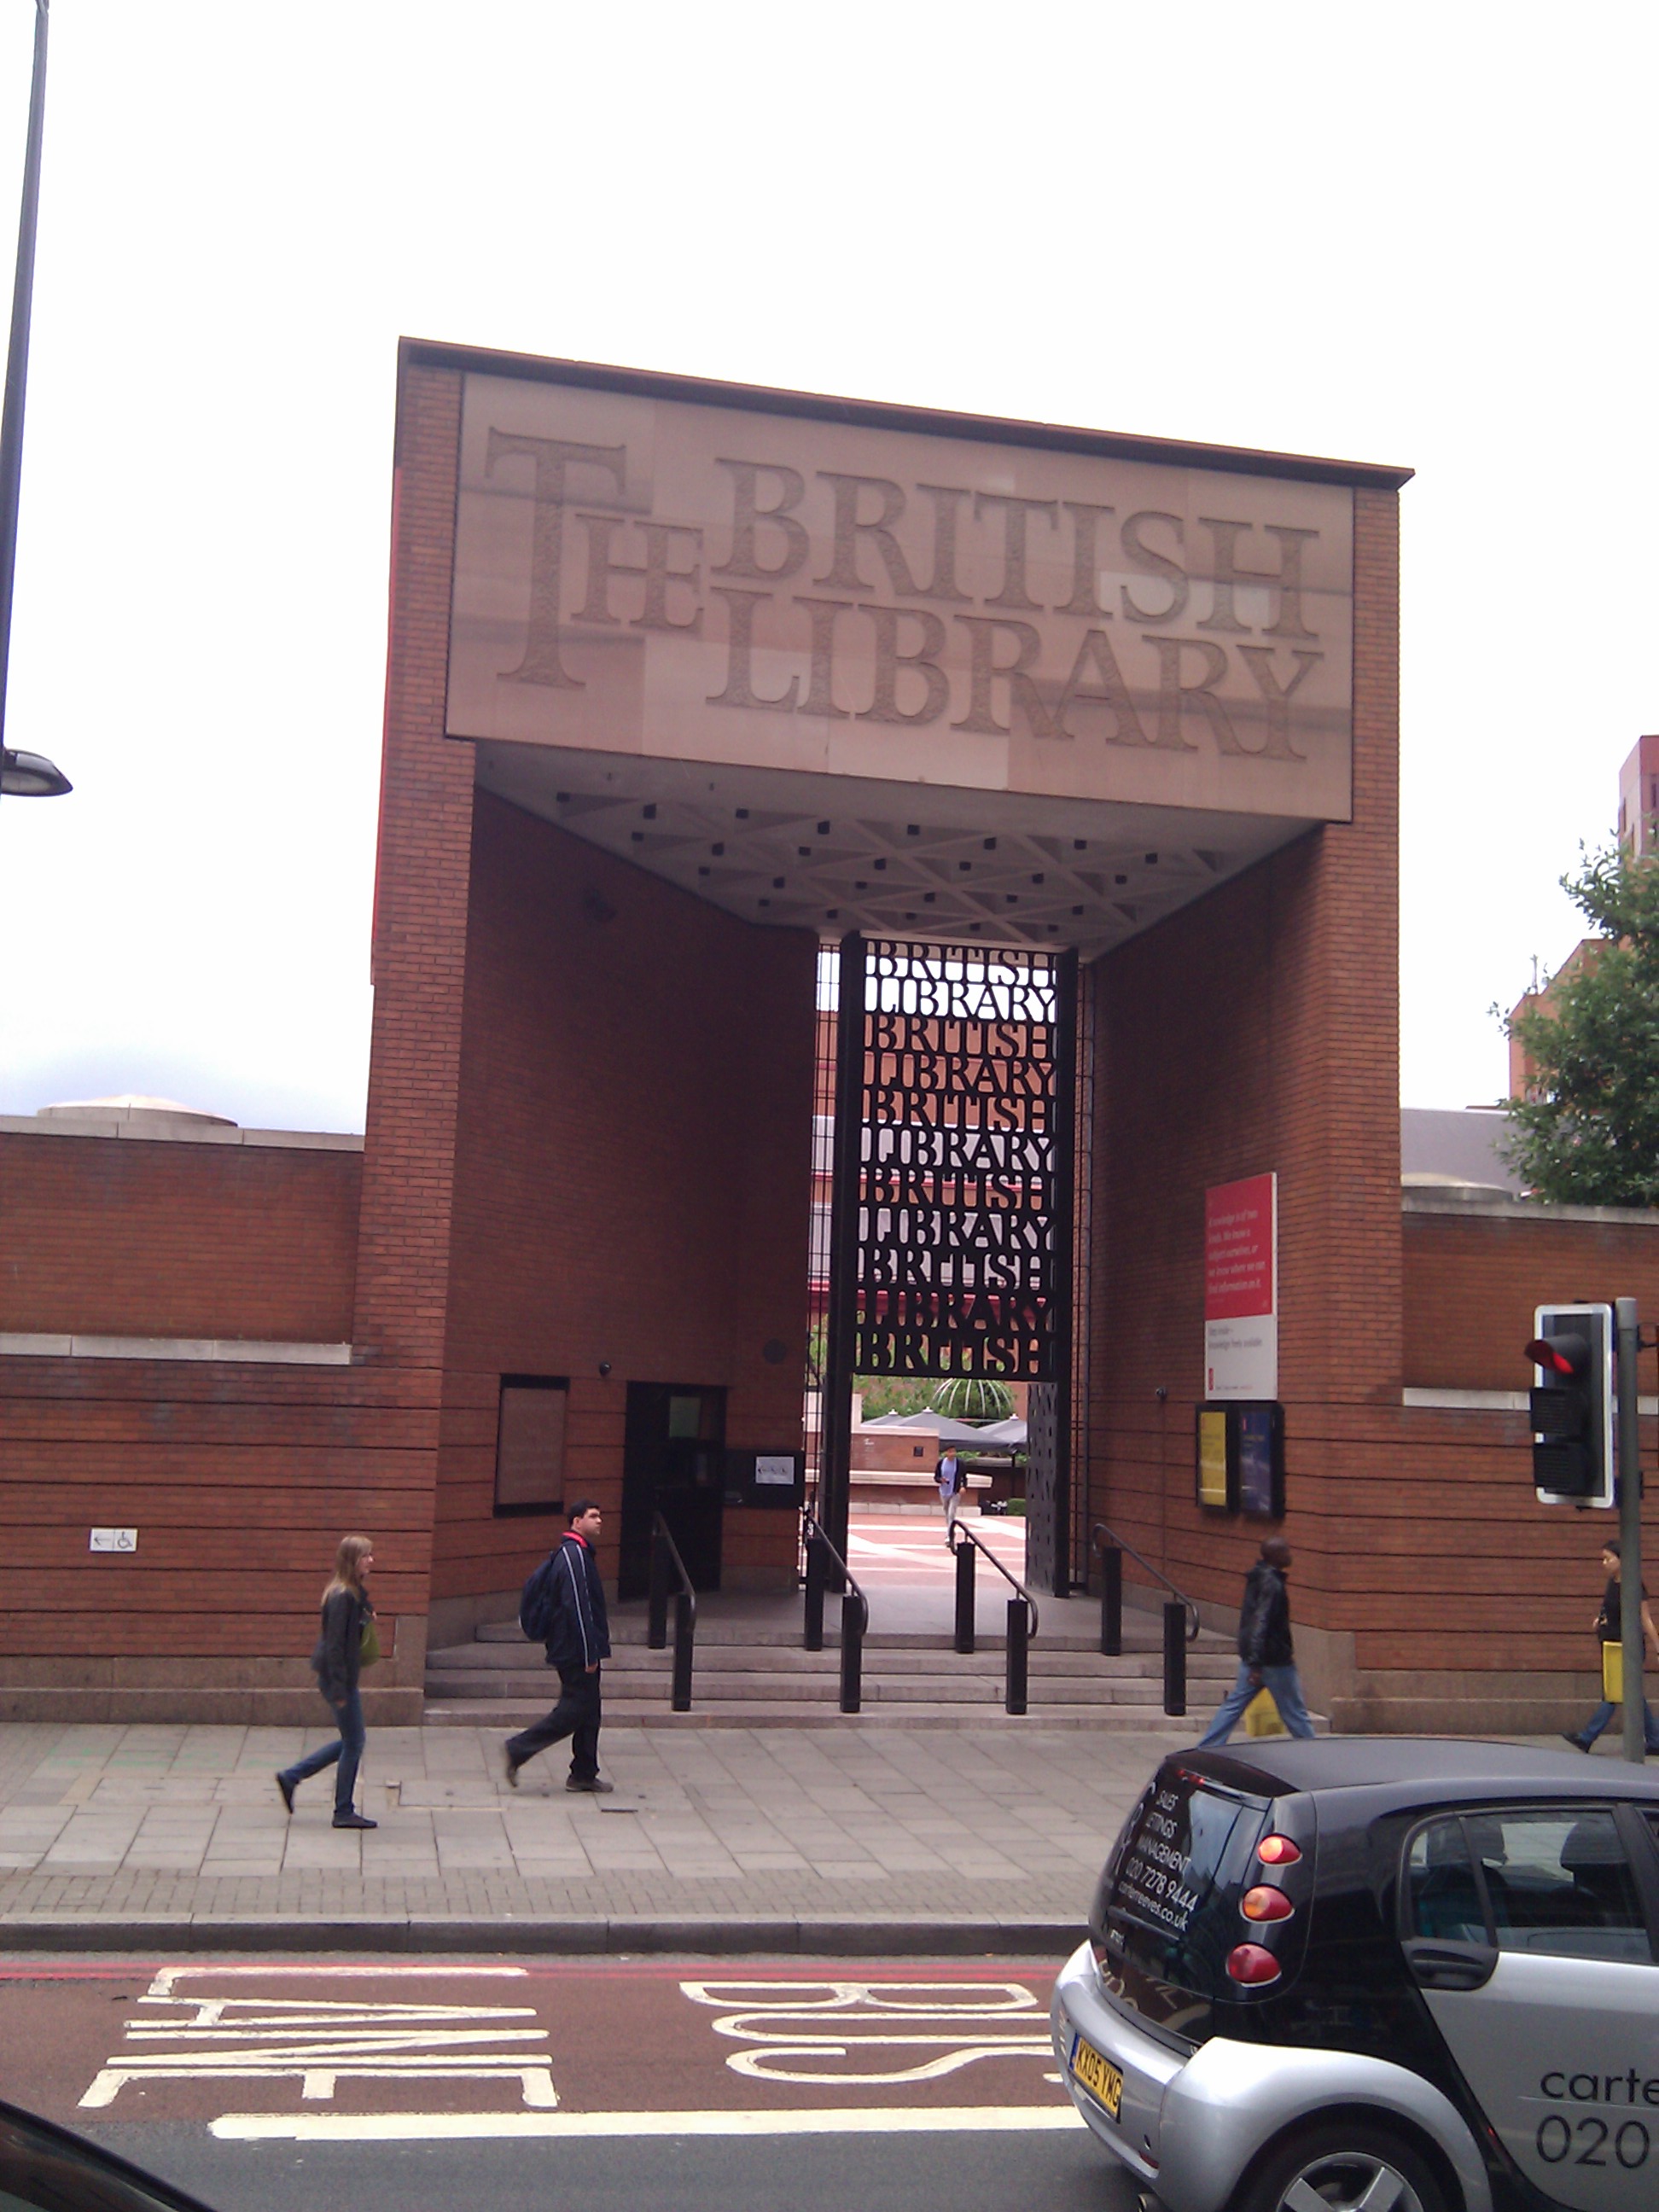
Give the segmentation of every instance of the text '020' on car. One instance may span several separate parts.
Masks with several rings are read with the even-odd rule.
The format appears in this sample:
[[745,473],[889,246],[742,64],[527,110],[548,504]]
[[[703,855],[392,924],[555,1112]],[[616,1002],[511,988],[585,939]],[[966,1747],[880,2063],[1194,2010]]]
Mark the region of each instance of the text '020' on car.
[[1086,1942],[1059,1976],[1051,2011],[1055,2050],[1072,2100],[1092,2131],[1169,2212],[1643,2212],[1659,2205],[1659,1778],[1608,1761],[1495,1743],[1376,1739],[1285,1742],[1178,1754],[1162,1765],[1126,1826],[1101,1876]]

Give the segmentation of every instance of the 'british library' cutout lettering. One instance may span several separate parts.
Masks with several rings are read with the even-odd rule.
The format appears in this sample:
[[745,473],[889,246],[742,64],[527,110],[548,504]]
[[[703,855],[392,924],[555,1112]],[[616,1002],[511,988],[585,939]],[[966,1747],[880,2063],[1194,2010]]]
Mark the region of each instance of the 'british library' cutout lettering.
[[1348,818],[1351,793],[1352,495],[1348,487],[856,425],[543,382],[469,374],[465,387],[449,664],[448,734],[603,753],[1316,820]]

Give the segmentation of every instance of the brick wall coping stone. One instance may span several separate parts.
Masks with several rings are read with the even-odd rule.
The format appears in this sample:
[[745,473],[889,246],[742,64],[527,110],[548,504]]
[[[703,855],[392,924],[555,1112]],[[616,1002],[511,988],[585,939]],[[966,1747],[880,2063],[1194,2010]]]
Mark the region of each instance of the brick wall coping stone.
[[1407,1214],[1449,1214],[1536,1223],[1555,1221],[1659,1230],[1659,1209],[1559,1205],[1534,1198],[1517,1199],[1494,1188],[1467,1185],[1430,1187],[1413,1185],[1402,1190],[1402,1211]]
[[0,1357],[65,1358],[350,1366],[354,1346],[349,1342],[324,1343],[256,1340],[204,1340],[165,1337],[152,1338],[82,1334],[0,1333]]

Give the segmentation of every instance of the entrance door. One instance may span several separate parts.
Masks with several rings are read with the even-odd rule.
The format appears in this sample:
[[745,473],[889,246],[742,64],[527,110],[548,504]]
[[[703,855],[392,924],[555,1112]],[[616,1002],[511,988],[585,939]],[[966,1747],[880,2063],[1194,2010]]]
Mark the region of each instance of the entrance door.
[[618,1593],[623,1600],[647,1594],[653,1517],[661,1513],[696,1590],[717,1590],[720,1582],[722,1522],[725,1391],[723,1388],[629,1382],[627,1399]]

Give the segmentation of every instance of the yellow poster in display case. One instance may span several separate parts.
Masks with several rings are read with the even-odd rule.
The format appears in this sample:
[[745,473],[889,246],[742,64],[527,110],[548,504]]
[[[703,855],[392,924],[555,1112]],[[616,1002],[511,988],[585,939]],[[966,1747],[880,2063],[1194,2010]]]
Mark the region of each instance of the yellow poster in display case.
[[1228,1409],[1224,1406],[1200,1406],[1197,1410],[1197,1499],[1200,1506],[1224,1511],[1231,1509]]

